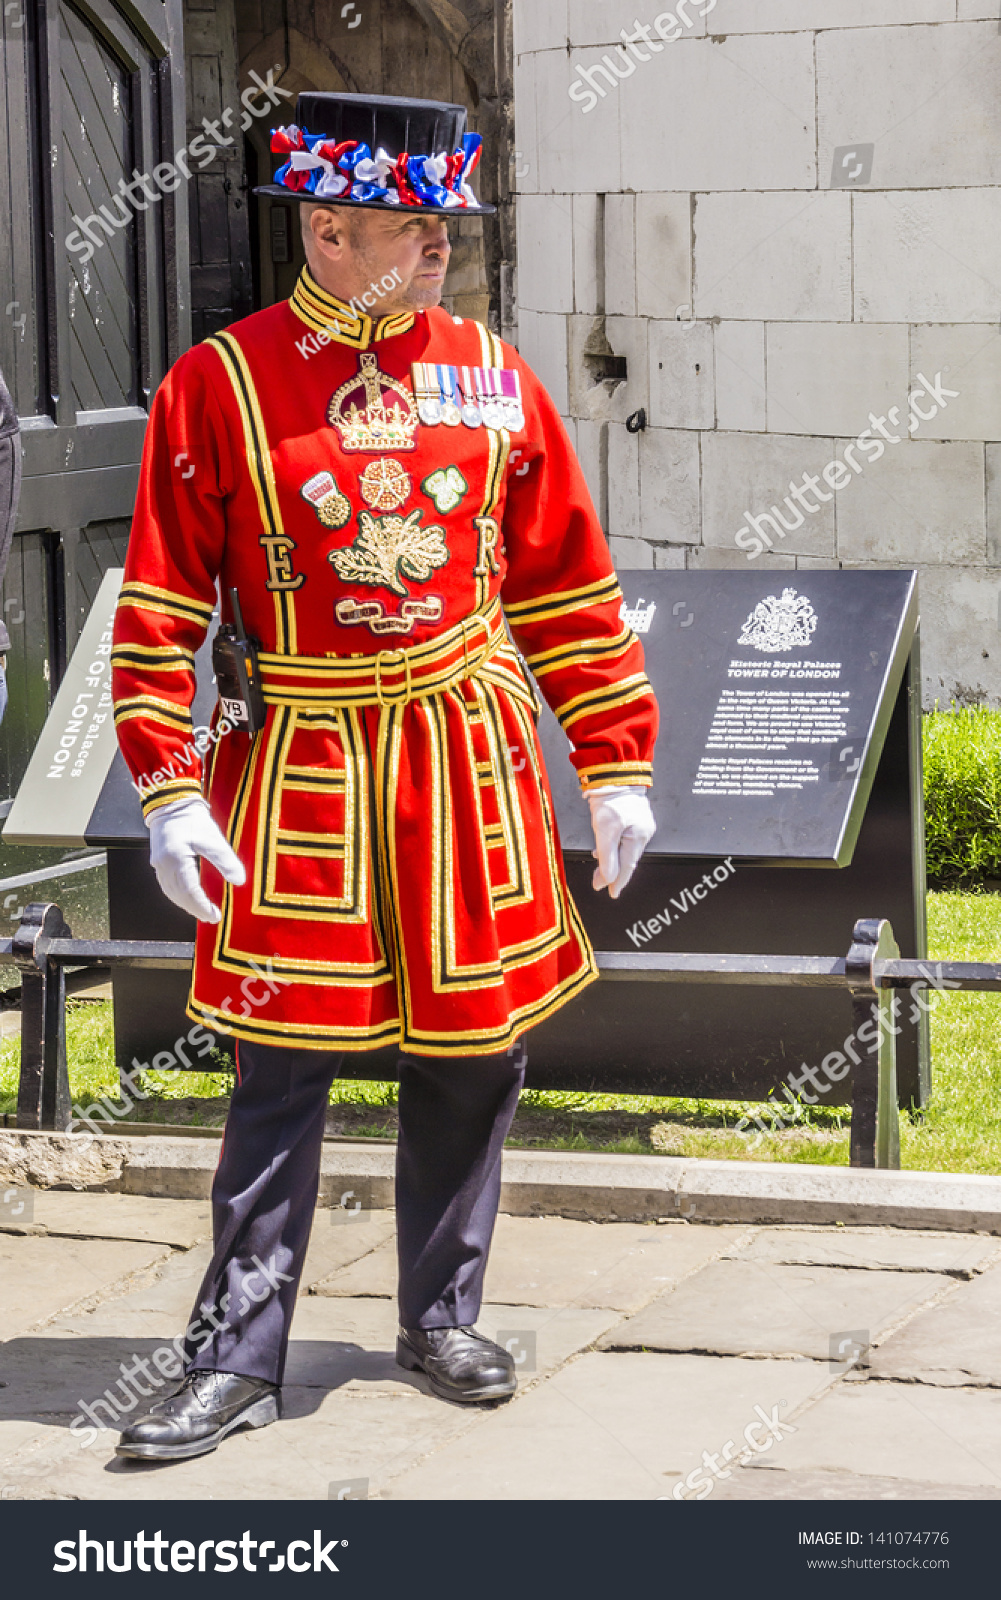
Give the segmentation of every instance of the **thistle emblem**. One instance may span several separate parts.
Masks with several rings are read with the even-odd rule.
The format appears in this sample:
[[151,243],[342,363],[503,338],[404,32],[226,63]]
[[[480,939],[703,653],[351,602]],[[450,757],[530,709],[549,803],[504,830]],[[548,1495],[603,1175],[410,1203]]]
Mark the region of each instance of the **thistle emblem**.
[[343,581],[377,586],[382,585],[401,597],[410,594],[402,580],[404,576],[417,583],[425,582],[451,559],[443,528],[437,525],[421,528],[422,510],[418,509],[405,518],[395,515],[376,517],[365,511],[358,513],[360,532],[352,545],[329,553],[328,558]]
[[[340,434],[343,450],[370,452],[415,450],[419,420],[413,397],[403,384],[379,369],[376,355],[362,352],[359,358],[359,371],[334,394],[328,407],[327,420]],[[390,391],[397,397],[389,405],[387,396]],[[364,398],[363,407],[356,403]]]
[[818,621],[816,613],[808,598],[798,594],[794,588],[789,587],[783,590],[781,597],[771,596],[758,603],[744,624],[738,644],[751,646],[763,652],[775,653],[809,645]]

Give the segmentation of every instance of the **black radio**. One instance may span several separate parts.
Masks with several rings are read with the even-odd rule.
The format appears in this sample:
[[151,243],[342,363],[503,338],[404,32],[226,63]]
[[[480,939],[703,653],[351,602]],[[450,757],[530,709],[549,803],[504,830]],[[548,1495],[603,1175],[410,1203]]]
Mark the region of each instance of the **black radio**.
[[233,725],[235,730],[255,734],[264,727],[266,716],[258,659],[258,642],[246,634],[237,590],[234,586],[228,591],[234,622],[220,625],[213,643],[213,664],[222,713]]

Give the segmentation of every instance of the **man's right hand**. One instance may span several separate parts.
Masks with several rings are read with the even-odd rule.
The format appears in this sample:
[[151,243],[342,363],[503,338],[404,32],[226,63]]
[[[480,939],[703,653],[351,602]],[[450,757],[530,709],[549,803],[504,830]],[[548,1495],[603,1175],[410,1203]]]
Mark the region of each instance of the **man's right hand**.
[[206,802],[198,797],[176,801],[153,812],[147,819],[151,842],[150,858],[161,889],[169,900],[199,921],[216,924],[221,920],[221,910],[208,899],[200,885],[198,859],[203,856],[230,884],[241,885],[246,881],[246,871],[213,818]]

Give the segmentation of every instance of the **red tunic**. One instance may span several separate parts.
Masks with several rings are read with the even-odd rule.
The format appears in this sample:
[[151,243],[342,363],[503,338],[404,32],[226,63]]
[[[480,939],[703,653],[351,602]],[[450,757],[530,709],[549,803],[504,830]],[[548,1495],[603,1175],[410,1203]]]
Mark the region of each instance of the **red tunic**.
[[[438,311],[373,320],[356,316],[304,275],[292,299],[250,317],[188,352],[170,371],[153,404],[115,634],[114,681],[119,742],[147,810],[203,792],[247,871],[247,884],[234,890],[203,862],[203,886],[224,911],[219,926],[199,925],[189,1013],[210,1025],[220,1017],[237,1037],[290,1046],[359,1050],[394,1044],[417,1054],[496,1053],[594,980],[594,959],[565,883],[552,805],[535,729],[536,698],[502,618],[567,733],[582,786],[650,783],[658,714],[638,640],[620,618],[621,594],[579,465],[551,399],[518,354],[479,325]],[[256,737],[218,725],[204,774],[191,727],[192,662],[217,600],[217,584],[237,587],[248,632],[260,642],[268,722]],[[422,425],[414,402],[413,363],[518,373],[524,426],[515,402],[504,426]]]

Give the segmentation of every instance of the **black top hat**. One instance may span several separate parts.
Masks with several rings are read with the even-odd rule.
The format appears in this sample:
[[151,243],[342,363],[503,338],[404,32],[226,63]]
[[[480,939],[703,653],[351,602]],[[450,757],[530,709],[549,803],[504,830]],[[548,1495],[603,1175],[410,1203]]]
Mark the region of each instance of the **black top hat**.
[[495,207],[479,202],[468,184],[482,151],[481,135],[466,133],[467,109],[457,104],[392,97],[312,92],[298,96],[295,124],[272,131],[271,150],[286,157],[273,182],[256,188],[254,193],[275,197],[382,209],[465,215],[494,213]]

